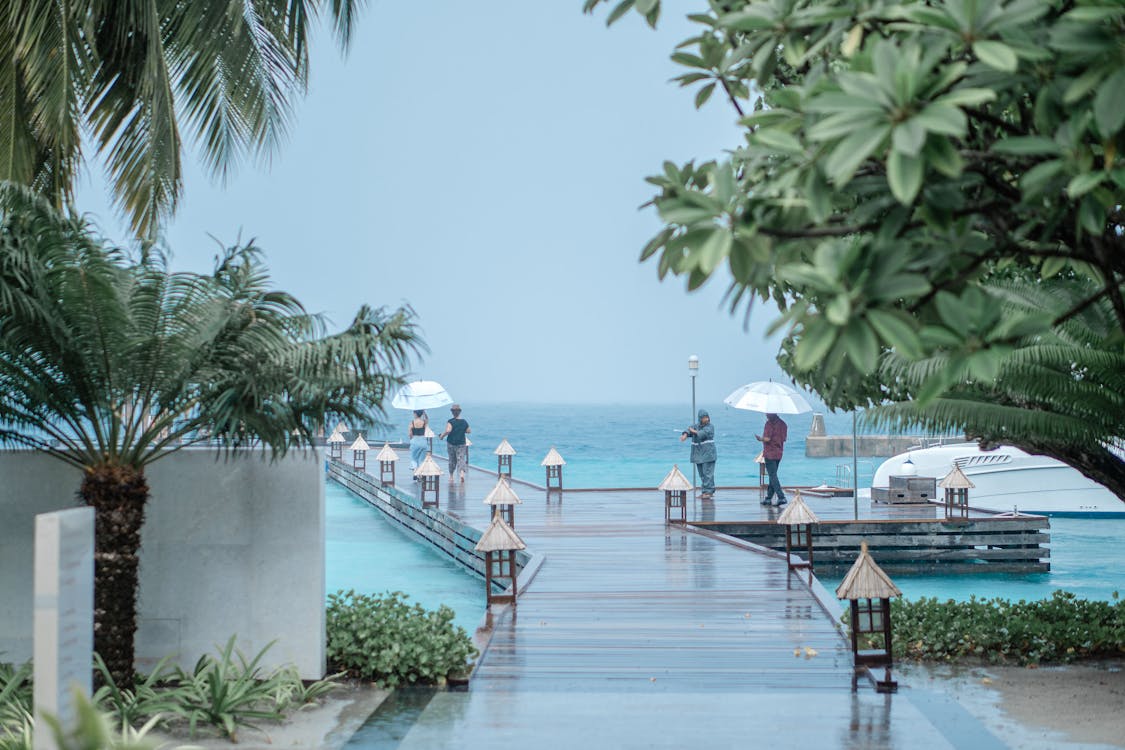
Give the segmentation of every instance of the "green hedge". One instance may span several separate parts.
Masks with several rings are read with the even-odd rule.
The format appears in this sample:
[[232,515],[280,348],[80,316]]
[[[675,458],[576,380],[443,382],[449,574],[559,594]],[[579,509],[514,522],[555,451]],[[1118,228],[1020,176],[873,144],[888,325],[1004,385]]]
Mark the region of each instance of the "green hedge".
[[1057,591],[1049,598],[1037,601],[971,598],[968,602],[940,601],[935,598],[896,600],[892,603],[895,656],[922,661],[950,661],[975,658],[994,663],[1036,664],[1043,662],[1068,662],[1080,658],[1119,657],[1125,655],[1125,601],[1119,601],[1115,591],[1113,602],[1084,600],[1066,591]]
[[390,592],[380,595],[362,595],[350,590],[329,595],[327,611],[327,655],[331,667],[358,678],[372,680],[384,686],[392,687],[402,683],[432,683],[466,672],[468,660],[478,653],[465,630],[453,624],[454,611],[443,604],[437,611],[427,611],[421,605],[407,603],[408,596],[400,592]]

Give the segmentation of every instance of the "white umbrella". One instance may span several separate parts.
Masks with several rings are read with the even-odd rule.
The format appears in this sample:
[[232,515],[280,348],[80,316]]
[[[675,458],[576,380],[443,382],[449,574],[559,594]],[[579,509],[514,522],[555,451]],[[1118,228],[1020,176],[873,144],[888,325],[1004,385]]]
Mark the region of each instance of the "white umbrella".
[[453,403],[453,398],[449,395],[441,384],[434,381],[421,380],[408,383],[402,386],[392,400],[392,407],[399,409],[421,410],[436,408]]
[[735,408],[763,413],[786,414],[798,414],[812,411],[812,408],[801,394],[793,388],[784,384],[771,381],[757,381],[738,388],[725,399],[724,403]]

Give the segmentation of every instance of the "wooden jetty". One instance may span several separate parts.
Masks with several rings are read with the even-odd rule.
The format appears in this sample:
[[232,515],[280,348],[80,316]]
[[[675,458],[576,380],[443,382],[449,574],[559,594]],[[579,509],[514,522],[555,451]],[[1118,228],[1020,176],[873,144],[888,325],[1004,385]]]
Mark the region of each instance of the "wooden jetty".
[[[512,486],[524,502],[516,508],[515,527],[527,546],[517,605],[494,605],[475,635],[482,652],[467,690],[434,693],[412,708],[410,691],[397,692],[348,746],[408,750],[474,747],[735,747],[755,740],[781,747],[862,747],[871,749],[972,747],[987,750],[1003,747],[978,721],[949,697],[917,688],[892,698],[858,686],[850,647],[841,630],[842,607],[808,571],[790,571],[782,554],[704,527],[721,517],[775,521],[778,509],[760,507],[756,490],[721,492],[716,502],[691,502],[688,524],[665,524],[663,494],[654,490],[552,491],[517,481]],[[439,508],[421,508],[418,488],[401,466],[393,489],[339,462],[331,462],[330,475],[416,534],[477,571],[474,544],[490,519],[484,499],[496,484],[496,475],[473,469],[466,484],[443,484]],[[823,519],[851,500],[812,499]]]

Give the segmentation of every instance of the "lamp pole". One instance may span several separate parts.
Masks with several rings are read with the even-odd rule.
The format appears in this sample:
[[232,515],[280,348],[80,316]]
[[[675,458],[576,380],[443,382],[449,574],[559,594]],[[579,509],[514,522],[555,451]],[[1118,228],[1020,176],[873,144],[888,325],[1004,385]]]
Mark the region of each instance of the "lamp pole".
[[[698,374],[700,362],[697,355],[691,354],[688,359],[688,366],[691,383],[691,389],[692,413],[690,424],[694,424],[696,419],[696,378]],[[695,462],[692,463],[693,478],[692,476],[693,498],[696,484],[696,471]]]

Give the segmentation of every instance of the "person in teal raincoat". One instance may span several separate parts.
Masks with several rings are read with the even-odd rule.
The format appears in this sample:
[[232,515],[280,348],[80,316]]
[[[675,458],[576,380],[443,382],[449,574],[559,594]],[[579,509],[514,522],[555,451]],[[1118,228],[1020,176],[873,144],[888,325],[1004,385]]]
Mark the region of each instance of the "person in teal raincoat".
[[714,477],[714,472],[717,453],[714,441],[714,429],[710,422],[709,413],[701,408],[698,412],[699,423],[684,430],[680,438],[681,442],[690,437],[692,441],[691,460],[697,466],[702,491],[700,499],[712,499],[715,490]]

